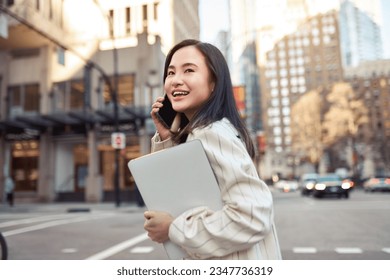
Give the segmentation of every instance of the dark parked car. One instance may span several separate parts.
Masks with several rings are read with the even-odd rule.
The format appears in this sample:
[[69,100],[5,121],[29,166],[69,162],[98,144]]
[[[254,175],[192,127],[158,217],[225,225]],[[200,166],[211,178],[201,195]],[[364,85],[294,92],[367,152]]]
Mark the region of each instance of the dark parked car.
[[390,176],[386,177],[382,176],[376,176],[378,177],[373,177],[369,179],[365,182],[363,186],[365,191],[367,192],[382,191],[390,191]]
[[319,198],[325,196],[336,196],[340,198],[342,197],[349,198],[349,193],[351,186],[350,182],[348,180],[344,180],[338,175],[334,173],[329,173],[331,174],[319,175],[315,183],[313,190],[313,196]]

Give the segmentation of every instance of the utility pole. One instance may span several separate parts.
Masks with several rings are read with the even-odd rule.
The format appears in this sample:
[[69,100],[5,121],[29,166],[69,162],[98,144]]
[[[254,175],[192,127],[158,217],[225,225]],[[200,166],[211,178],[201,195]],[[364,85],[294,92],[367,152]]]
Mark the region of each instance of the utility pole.
[[[114,86],[111,88],[110,93],[113,105],[114,131],[112,135],[116,135],[120,132],[119,129],[119,118],[118,95],[118,51],[116,47],[114,26],[113,21],[113,17],[104,10],[101,6],[98,0],[94,0],[95,5],[97,6],[104,17],[106,17],[109,25],[109,33],[111,38],[112,44],[113,50],[112,48],[113,56],[113,82]],[[115,146],[114,171],[114,182],[115,203],[116,207],[119,207],[121,203],[120,196],[120,183],[119,179],[120,175],[119,172],[120,148]]]
[[[114,107],[114,133],[119,133],[119,128],[118,95],[118,55],[115,43],[114,35],[112,35],[113,47],[113,52],[114,60],[113,58],[114,66],[114,89],[112,93],[112,99]],[[119,170],[119,157],[120,149],[116,147],[115,152],[115,168],[114,179],[115,197],[115,201],[116,207],[119,207],[121,202],[120,199],[120,194],[119,175],[120,177]],[[113,29],[112,19],[113,20],[110,16],[109,21]]]

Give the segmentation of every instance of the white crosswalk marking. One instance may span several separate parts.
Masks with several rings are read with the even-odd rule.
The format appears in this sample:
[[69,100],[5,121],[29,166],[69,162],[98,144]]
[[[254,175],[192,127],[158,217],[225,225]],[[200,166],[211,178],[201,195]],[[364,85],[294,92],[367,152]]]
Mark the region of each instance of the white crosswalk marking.
[[78,252],[78,249],[74,248],[65,248],[60,251],[63,253],[68,253],[66,254],[74,253]]
[[306,253],[313,254],[317,253],[317,249],[313,247],[294,247],[293,250],[294,253]]
[[7,231],[2,233],[4,237],[6,237],[14,235],[21,234],[33,231],[36,231],[52,227],[69,224],[71,223],[75,223],[92,220],[103,219],[110,217],[114,215],[114,213],[104,213],[102,214],[91,215],[85,216],[86,215],[81,216],[77,216],[72,218],[60,220],[55,220],[30,226]]
[[116,245],[96,254],[85,259],[89,260],[100,260],[105,259],[126,249],[135,245],[148,239],[147,233],[143,233],[131,239],[125,241]]
[[149,246],[146,246],[142,247],[136,247],[131,250],[130,253],[138,254],[147,253],[151,253],[154,249],[153,247]]
[[339,247],[341,248],[336,248],[335,251],[340,254],[359,254],[363,253],[363,250],[359,248],[353,247]]
[[386,253],[390,254],[390,247],[388,248],[382,248],[382,251]]

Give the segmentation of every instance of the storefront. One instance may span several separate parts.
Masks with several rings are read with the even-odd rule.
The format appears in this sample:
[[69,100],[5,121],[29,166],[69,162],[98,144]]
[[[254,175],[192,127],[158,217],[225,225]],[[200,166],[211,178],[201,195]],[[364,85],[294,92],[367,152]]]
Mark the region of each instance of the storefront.
[[[149,109],[152,101],[161,94],[161,84],[163,56],[161,49],[161,42],[157,36],[153,44],[149,44],[147,33],[137,35],[138,44],[133,47],[99,51],[90,58],[93,63],[86,63],[66,52],[67,61],[63,65],[56,60],[56,46],[50,45],[35,49],[36,51],[9,57],[5,64],[0,66],[0,152],[3,168],[0,172],[0,181],[10,174],[16,183],[15,194],[16,200],[41,201],[86,201],[90,202],[113,201],[119,188],[121,202],[135,200],[134,183],[127,166],[127,161],[150,152],[150,128],[147,133],[147,124],[150,119]],[[111,146],[111,135],[115,132],[123,133],[126,137],[126,145],[119,153]],[[113,68],[114,54],[121,58]],[[73,59],[77,64],[69,63]],[[2,184],[0,190],[3,196]]]
[[[49,193],[52,193],[52,201],[86,201],[87,185],[90,171],[95,169],[89,165],[96,165],[96,171],[93,176],[101,180],[101,201],[112,201],[116,198],[114,194],[115,188],[115,149],[111,146],[109,134],[100,130],[96,138],[96,149],[89,147],[90,142],[83,134],[52,137],[50,145],[41,144],[41,139],[15,139],[28,137],[20,133],[19,138],[14,134],[10,135],[6,142],[4,154],[9,154],[3,158],[6,160],[5,165],[9,167],[7,171],[15,181],[15,191],[16,199],[31,201],[41,200],[40,194],[44,193],[42,186],[47,181],[51,182]],[[120,156],[118,161],[119,171],[119,178],[120,200],[124,202],[133,201],[135,197],[134,181],[127,166],[130,160],[142,155],[145,143],[139,142],[146,137],[141,137],[133,132],[126,134],[126,147],[119,152]],[[41,169],[49,169],[47,173]],[[45,177],[50,173],[50,179]],[[94,160],[91,162],[91,155]],[[145,139],[148,141],[149,135]]]

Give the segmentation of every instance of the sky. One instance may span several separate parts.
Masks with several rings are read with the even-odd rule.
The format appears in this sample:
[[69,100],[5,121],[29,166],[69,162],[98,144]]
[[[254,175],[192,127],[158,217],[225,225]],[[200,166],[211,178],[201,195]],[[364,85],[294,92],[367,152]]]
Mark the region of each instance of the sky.
[[200,20],[200,39],[207,42],[211,43],[215,43],[216,37],[219,31],[227,29],[228,21],[228,0],[200,0],[199,12]]

